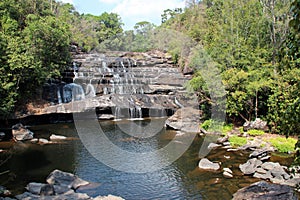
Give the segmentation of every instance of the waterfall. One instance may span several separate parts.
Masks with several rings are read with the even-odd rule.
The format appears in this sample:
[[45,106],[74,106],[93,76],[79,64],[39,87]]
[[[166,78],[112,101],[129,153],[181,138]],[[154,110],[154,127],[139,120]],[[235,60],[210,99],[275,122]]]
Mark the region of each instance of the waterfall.
[[129,108],[130,112],[130,118],[135,118],[139,119],[142,118],[142,111],[141,107],[137,106],[133,107],[131,107]]
[[62,104],[62,99],[61,95],[60,90],[61,89],[57,88],[57,94],[58,104]]
[[94,87],[90,82],[86,87],[85,97],[87,98],[91,98],[96,96],[96,92]]
[[121,117],[121,108],[119,107],[115,107],[113,115],[115,116],[115,119],[120,119]]
[[75,83],[71,83],[66,85],[63,87],[63,99],[64,103],[67,103],[73,101],[77,101],[85,99],[85,94],[83,89],[82,86]]
[[184,107],[177,99],[176,97],[175,97],[174,101],[176,105],[177,105],[181,108]]

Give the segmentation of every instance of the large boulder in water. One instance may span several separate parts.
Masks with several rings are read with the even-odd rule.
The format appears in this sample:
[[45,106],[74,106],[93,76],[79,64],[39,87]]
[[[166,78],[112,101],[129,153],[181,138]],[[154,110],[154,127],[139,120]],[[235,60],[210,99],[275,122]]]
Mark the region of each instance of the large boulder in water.
[[198,166],[200,169],[209,170],[218,170],[220,169],[220,165],[218,163],[214,163],[210,161],[206,158],[202,158],[204,159],[201,159],[198,165]]
[[187,108],[182,108],[176,111],[175,114],[166,120],[166,126],[173,129],[183,131],[185,132],[198,133],[200,132],[200,126],[199,128],[201,116],[201,111],[190,107],[185,107]]
[[249,186],[241,189],[236,192],[233,196],[233,200],[285,200],[297,200],[298,198],[291,187],[286,185],[281,185],[268,183],[264,181],[260,181]]
[[76,176],[76,175],[58,170],[53,170],[55,171],[51,172],[46,181],[47,181],[48,184],[63,186],[65,186],[76,190],[78,187],[83,186],[89,184],[89,182],[83,180]]
[[33,132],[32,132],[20,123],[17,124],[13,126],[12,127],[12,134],[14,139],[18,141],[30,140],[33,139],[33,134],[34,136]]

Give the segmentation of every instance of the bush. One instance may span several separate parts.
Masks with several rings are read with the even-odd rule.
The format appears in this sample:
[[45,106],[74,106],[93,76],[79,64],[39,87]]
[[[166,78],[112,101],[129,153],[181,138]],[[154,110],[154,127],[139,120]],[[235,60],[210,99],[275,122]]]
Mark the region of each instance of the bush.
[[261,130],[251,129],[252,130],[248,130],[247,133],[251,136],[259,136],[265,134],[265,132]]
[[212,122],[211,118],[210,120],[206,120],[201,124],[201,128],[206,129],[204,130],[208,130],[210,127],[212,123]]
[[230,141],[231,146],[236,146],[234,147],[242,146],[246,144],[247,144],[247,138],[242,137],[238,136],[233,136],[229,138],[229,143]]
[[293,138],[287,138],[279,137],[275,137],[277,138],[272,138],[267,141],[270,142],[279,152],[284,153],[294,152],[295,150],[295,145],[297,142],[297,140]]
[[227,124],[223,126],[222,129],[222,133],[225,134],[233,130],[233,124]]

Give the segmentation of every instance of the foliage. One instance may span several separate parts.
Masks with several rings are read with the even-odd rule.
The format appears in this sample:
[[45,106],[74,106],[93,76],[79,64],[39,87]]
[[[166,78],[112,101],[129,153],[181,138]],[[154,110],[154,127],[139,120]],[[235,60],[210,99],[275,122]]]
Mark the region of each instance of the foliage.
[[247,144],[247,138],[238,136],[233,135],[235,136],[231,136],[229,139],[229,143],[230,141],[231,146],[237,147],[242,146],[246,144]]
[[248,130],[247,133],[251,136],[260,136],[264,134],[265,134],[265,132],[261,130],[251,129],[252,130]]
[[68,25],[55,17],[53,10],[49,1],[43,0],[31,1],[5,0],[0,3],[1,10],[0,15],[0,41],[1,45],[0,52],[0,73],[0,98],[0,115],[5,116],[12,112],[17,102],[23,101],[35,95],[35,90],[44,83],[46,79],[58,74],[66,65],[70,60],[69,51],[70,32]]
[[297,140],[293,138],[289,137],[291,138],[275,137],[277,138],[272,138],[267,141],[268,142],[272,144],[279,152],[284,153],[294,152],[295,150],[295,145],[297,142]]
[[225,134],[233,130],[233,124],[225,124],[222,128],[222,133]]
[[212,121],[210,118],[209,120],[205,120],[201,125],[201,129],[202,128],[206,130],[208,130],[210,127],[212,123]]

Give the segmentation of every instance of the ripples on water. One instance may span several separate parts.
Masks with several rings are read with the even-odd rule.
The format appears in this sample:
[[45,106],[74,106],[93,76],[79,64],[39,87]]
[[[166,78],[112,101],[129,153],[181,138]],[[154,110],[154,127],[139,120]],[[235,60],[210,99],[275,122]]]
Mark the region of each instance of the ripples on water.
[[[197,166],[199,161],[198,154],[203,139],[197,136],[188,150],[176,161],[173,164],[158,171],[140,174],[128,173],[112,169],[103,164],[89,154],[79,139],[73,124],[51,124],[31,127],[37,137],[47,138],[52,134],[64,135],[70,137],[71,139],[58,144],[41,145],[30,144],[26,145],[20,144],[15,145],[13,157],[5,164],[0,167],[2,171],[9,169],[11,173],[0,176],[0,183],[11,189],[16,193],[22,192],[25,185],[30,181],[45,182],[45,179],[50,172],[55,169],[71,172],[88,181],[100,183],[97,188],[90,189],[84,191],[93,196],[111,194],[120,196],[126,199],[231,199],[232,194],[240,188],[258,180],[240,175],[237,164],[246,162],[247,156],[239,152],[232,152],[229,154],[224,150],[220,150],[212,151],[207,157],[213,161],[221,161],[223,167],[229,167],[233,169],[234,174],[238,174],[232,179],[223,178],[222,171],[216,172],[207,172],[199,170]],[[101,127],[109,139],[116,145],[128,151],[137,152],[146,152],[163,147],[169,143],[176,135],[175,131],[166,130],[163,128],[155,136],[148,138],[137,138],[124,133],[120,128],[127,124],[135,123],[140,127],[146,127],[149,121],[104,121],[100,123]],[[154,163],[145,160],[143,164],[147,167]],[[3,142],[1,148],[10,148],[10,143],[5,147]],[[135,163],[124,163],[134,168]],[[156,119],[159,125],[164,119]],[[224,158],[225,153],[229,155],[230,159]]]

